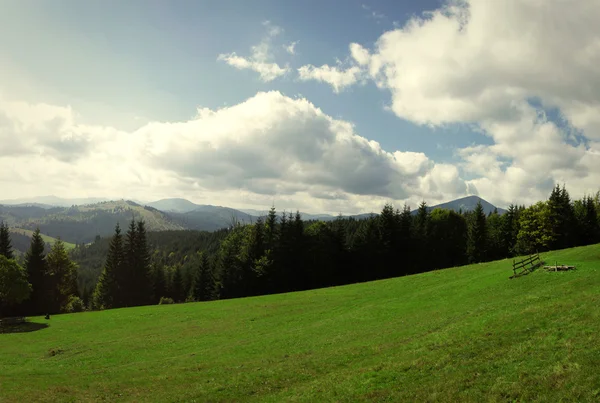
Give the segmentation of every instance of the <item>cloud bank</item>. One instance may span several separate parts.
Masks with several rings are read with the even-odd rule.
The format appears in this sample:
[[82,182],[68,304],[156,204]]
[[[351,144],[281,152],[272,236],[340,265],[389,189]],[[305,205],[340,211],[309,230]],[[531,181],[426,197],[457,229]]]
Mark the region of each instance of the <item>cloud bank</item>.
[[[355,43],[350,45],[350,55],[354,62],[350,69],[355,77],[363,75],[390,95],[389,109],[400,118],[422,125],[441,127],[456,124],[466,124],[490,137],[495,144],[456,150],[460,168],[472,179],[468,182],[490,201],[506,205],[511,202],[527,203],[546,198],[554,182],[566,182],[568,188],[578,196],[598,189],[600,160],[600,28],[596,18],[600,13],[600,0],[568,2],[560,0],[509,0],[500,2],[483,0],[457,0],[448,2],[441,8],[411,19],[402,26],[381,35],[372,50]],[[322,78],[315,74],[311,78],[329,83],[336,93],[341,87],[338,80]],[[311,71],[328,70],[328,65],[318,68],[310,67]],[[346,85],[355,84],[348,79]]]
[[[109,197],[134,197],[139,199],[180,196],[215,204],[268,206],[273,202],[282,207],[332,212],[377,212],[385,201],[412,201],[414,206],[420,198],[445,198],[463,194],[467,190],[455,167],[436,164],[421,153],[383,150],[379,144],[358,134],[350,122],[332,118],[303,97],[294,99],[274,91],[260,93],[237,105],[216,110],[200,109],[192,120],[179,122],[150,122],[136,131],[126,132],[107,127],[80,125],[71,108],[10,102],[0,102],[0,138],[12,148],[2,148],[0,159],[3,174],[0,180],[14,195],[56,193],[56,189],[74,196],[105,194]],[[21,139],[13,144],[7,139]]]

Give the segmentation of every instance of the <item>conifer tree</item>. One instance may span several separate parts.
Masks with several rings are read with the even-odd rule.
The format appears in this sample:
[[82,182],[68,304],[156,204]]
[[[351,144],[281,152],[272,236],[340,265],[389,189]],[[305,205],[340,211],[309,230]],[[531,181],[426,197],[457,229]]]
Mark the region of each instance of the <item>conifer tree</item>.
[[142,305],[150,303],[152,295],[151,283],[150,279],[151,273],[151,263],[150,253],[147,241],[147,234],[144,222],[140,220],[137,224],[136,239],[136,245],[135,250],[136,256],[133,274],[133,296],[134,294],[133,305]]
[[136,293],[135,289],[136,287],[135,278],[136,271],[138,264],[138,244],[137,227],[134,219],[132,219],[125,237],[124,250],[124,262],[123,269],[119,271],[119,274],[117,278],[120,290],[120,293],[122,304],[121,306],[135,306]]
[[26,303],[26,310],[28,315],[39,315],[45,313],[49,301],[46,298],[48,291],[46,280],[47,266],[46,267],[45,244],[41,236],[39,228],[34,231],[31,240],[30,247],[26,254],[25,261],[25,266],[28,276],[28,280],[32,287],[31,295],[29,299]]
[[93,303],[96,308],[102,307],[106,309],[124,306],[124,302],[122,297],[120,284],[124,279],[123,273],[124,267],[124,260],[123,239],[118,222],[115,228],[115,233],[110,243],[105,265],[95,289],[93,297]]
[[48,313],[56,313],[63,312],[71,296],[77,295],[77,266],[69,257],[62,240],[57,239],[46,257],[47,276],[48,308]]
[[487,256],[487,227],[486,216],[480,202],[479,201],[470,218],[468,225],[467,254],[470,263],[477,263],[485,261]]
[[171,297],[176,303],[183,302],[185,298],[185,293],[183,281],[183,277],[181,269],[178,265],[175,269],[171,286],[172,289],[171,293]]
[[3,222],[0,225],[0,255],[4,256],[8,259],[14,259],[14,254],[12,249],[12,245],[8,226]]
[[193,294],[193,299],[197,301],[207,301],[215,299],[215,283],[209,261],[206,252],[202,252],[199,257],[199,261],[193,282],[192,292]]
[[160,298],[167,296],[167,286],[164,268],[161,264],[155,264],[152,271],[152,283],[153,287],[154,303],[158,303],[160,300]]

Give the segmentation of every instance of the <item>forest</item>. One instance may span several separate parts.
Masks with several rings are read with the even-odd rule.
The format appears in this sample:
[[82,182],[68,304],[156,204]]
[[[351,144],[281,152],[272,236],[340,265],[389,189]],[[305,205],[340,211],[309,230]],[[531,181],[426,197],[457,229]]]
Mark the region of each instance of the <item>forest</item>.
[[[395,277],[538,252],[592,244],[600,242],[600,194],[572,201],[565,188],[557,185],[546,200],[527,207],[511,205],[503,215],[493,212],[486,216],[480,203],[473,211],[429,210],[424,201],[412,215],[409,205],[397,210],[390,204],[384,206],[380,214],[363,219],[340,217],[333,221],[303,221],[299,213],[278,215],[275,208],[252,224],[234,224],[229,228],[214,232],[176,231],[147,232],[143,221],[132,221],[124,234],[118,225],[110,239],[97,238],[91,245],[78,245],[69,255],[59,241],[47,252],[37,230],[22,262],[17,262],[12,254],[10,236],[5,225],[1,225],[0,240],[0,296],[2,303],[0,314],[41,314],[156,304],[202,301],[297,291]],[[18,279],[23,285],[19,296],[7,294],[5,282]]]

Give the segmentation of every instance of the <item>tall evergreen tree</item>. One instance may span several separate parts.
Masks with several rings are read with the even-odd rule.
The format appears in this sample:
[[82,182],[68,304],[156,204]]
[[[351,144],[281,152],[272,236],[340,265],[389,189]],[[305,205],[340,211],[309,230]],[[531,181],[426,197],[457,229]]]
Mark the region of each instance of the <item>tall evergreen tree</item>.
[[162,297],[166,297],[168,293],[167,292],[167,286],[166,277],[165,273],[164,268],[161,263],[157,263],[153,265],[152,274],[153,298],[153,303],[158,303]]
[[177,303],[182,302],[186,299],[183,281],[183,276],[180,266],[176,266],[173,276],[171,288],[172,288],[171,293],[171,298]]
[[32,291],[29,300],[25,303],[27,315],[37,315],[44,314],[49,304],[46,297],[48,293],[48,287],[46,280],[47,269],[45,251],[45,244],[41,236],[39,228],[34,231],[31,240],[30,247],[26,254],[25,261],[25,268],[28,274],[28,280],[32,287]]
[[120,270],[117,278],[120,290],[120,294],[122,306],[135,306],[136,292],[136,270],[138,266],[138,245],[137,226],[135,221],[133,218],[125,235],[124,250],[124,262],[122,270]]
[[111,240],[104,268],[97,283],[93,298],[93,303],[96,308],[105,308],[105,309],[124,306],[124,301],[121,292],[121,282],[125,280],[123,275],[125,259],[123,245],[123,239],[118,222],[115,228],[115,233]]
[[487,227],[486,216],[480,201],[478,203],[470,218],[468,225],[467,254],[470,263],[479,263],[487,260]]
[[207,301],[215,299],[215,282],[212,273],[207,254],[203,252],[199,256],[199,261],[193,282],[192,293],[193,291],[193,299],[197,301]]
[[13,259],[14,257],[9,229],[7,225],[3,221],[0,225],[0,255],[4,256],[8,259]]
[[137,224],[135,251],[136,255],[135,264],[133,273],[133,305],[144,305],[150,303],[152,295],[151,282],[151,259],[147,239],[147,234],[144,222],[140,220]]
[[64,312],[70,296],[77,296],[77,266],[69,257],[62,240],[57,239],[46,257],[47,276],[48,308],[48,313],[55,313]]
[[419,206],[414,222],[413,229],[413,238],[415,242],[417,254],[417,257],[415,265],[415,272],[420,272],[428,269],[431,265],[431,257],[429,253],[429,236],[430,214],[429,209],[425,201],[423,201]]

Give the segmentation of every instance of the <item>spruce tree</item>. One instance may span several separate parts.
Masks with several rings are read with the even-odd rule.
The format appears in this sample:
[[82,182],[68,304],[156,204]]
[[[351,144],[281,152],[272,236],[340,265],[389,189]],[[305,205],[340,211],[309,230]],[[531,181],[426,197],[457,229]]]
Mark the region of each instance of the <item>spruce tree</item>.
[[174,271],[172,283],[171,288],[172,289],[171,293],[171,297],[176,303],[183,302],[185,298],[185,293],[183,281],[183,276],[181,270],[179,266],[177,266]]
[[152,282],[154,299],[154,303],[158,303],[162,297],[167,297],[167,286],[164,268],[161,264],[155,264],[153,268],[152,275]]
[[118,222],[115,228],[115,233],[111,240],[105,264],[93,295],[94,306],[98,309],[102,307],[106,309],[124,306],[124,302],[121,293],[121,284],[124,280],[123,272],[124,270],[124,260],[123,239]]
[[39,228],[34,231],[31,240],[30,247],[26,254],[25,261],[25,266],[28,276],[28,280],[32,287],[32,292],[28,302],[25,303],[26,307],[26,313],[30,315],[37,315],[44,314],[48,306],[48,302],[47,295],[48,291],[47,282],[47,270],[45,252],[45,244],[41,236]]
[[485,261],[487,257],[487,227],[486,216],[480,202],[479,201],[470,218],[468,225],[467,254],[470,263],[477,263]]
[[136,239],[136,246],[135,251],[136,255],[135,264],[135,269],[133,273],[135,287],[133,305],[144,305],[150,303],[152,295],[151,282],[151,262],[150,253],[147,241],[147,234],[144,222],[140,220],[137,224]]
[[12,245],[8,226],[3,222],[0,225],[0,255],[4,256],[8,259],[14,259],[14,254],[12,249]]
[[138,253],[137,248],[138,244],[137,227],[135,220],[132,219],[125,237],[124,256],[124,262],[123,269],[119,271],[118,281],[122,302],[122,306],[134,306],[135,304],[136,285],[135,278],[136,269],[138,265]]
[[206,252],[201,252],[199,262],[193,282],[192,295],[193,299],[197,301],[207,301],[215,299],[215,283],[209,261]]
[[51,250],[46,257],[48,296],[48,313],[56,313],[63,312],[66,307],[70,296],[77,295],[77,265],[70,259],[62,241],[59,238],[52,246]]

